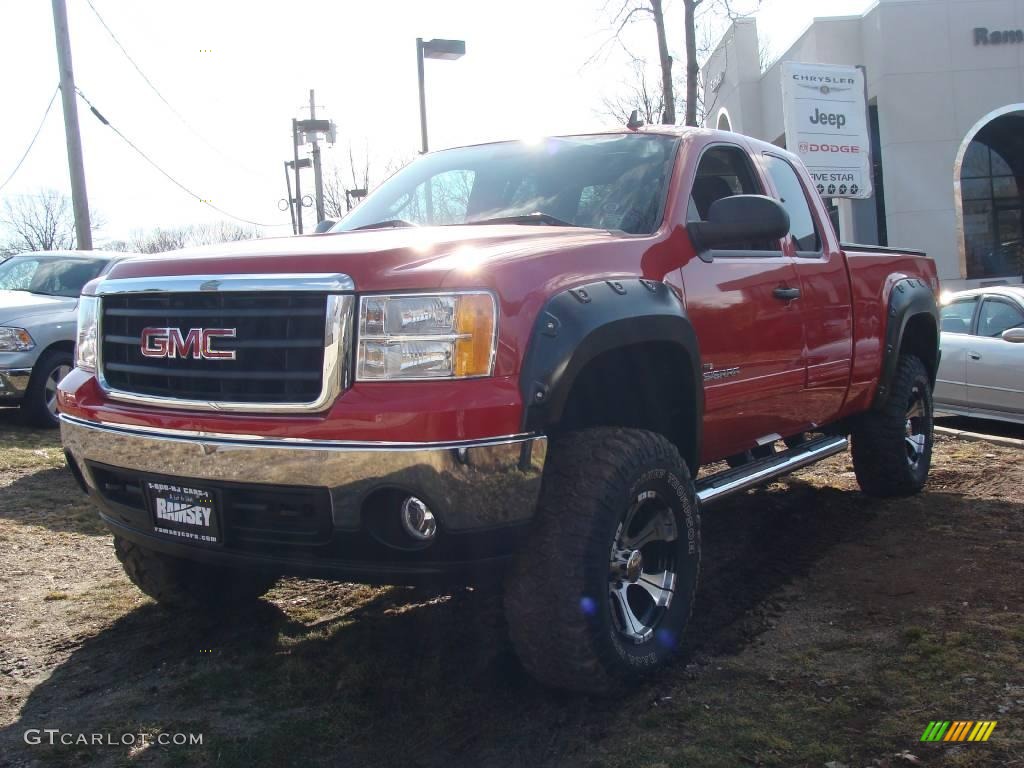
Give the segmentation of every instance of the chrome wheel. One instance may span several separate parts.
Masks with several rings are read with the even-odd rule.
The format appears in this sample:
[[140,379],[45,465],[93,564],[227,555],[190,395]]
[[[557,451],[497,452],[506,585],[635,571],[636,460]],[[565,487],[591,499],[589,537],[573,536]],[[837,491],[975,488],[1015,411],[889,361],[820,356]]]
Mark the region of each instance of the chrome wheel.
[[608,593],[613,621],[617,632],[638,645],[650,640],[671,603],[676,585],[676,566],[673,543],[678,537],[675,517],[671,507],[654,490],[647,490],[638,495],[618,528],[611,548]]
[[60,382],[71,370],[71,366],[65,364],[61,364],[51,370],[44,384],[44,403],[51,417],[55,422],[58,418],[57,405],[57,389]]
[[927,439],[926,427],[927,415],[923,395],[916,385],[912,390],[905,418],[905,447],[908,464],[913,468],[917,467],[925,450]]

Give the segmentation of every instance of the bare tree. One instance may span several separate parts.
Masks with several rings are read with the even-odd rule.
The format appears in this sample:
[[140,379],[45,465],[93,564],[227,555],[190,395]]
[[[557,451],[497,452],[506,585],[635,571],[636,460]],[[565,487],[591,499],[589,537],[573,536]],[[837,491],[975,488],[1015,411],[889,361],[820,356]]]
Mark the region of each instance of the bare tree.
[[347,215],[349,202],[346,196],[346,191],[359,190],[369,190],[401,168],[411,162],[412,157],[396,157],[389,160],[378,170],[374,168],[374,163],[368,144],[365,144],[361,153],[357,153],[352,142],[348,142],[347,163],[343,166],[334,165],[325,175],[323,182],[325,215],[329,218],[340,219]]
[[700,100],[698,89],[701,59],[708,55],[698,50],[697,37],[698,7],[705,7],[702,20],[709,31],[711,27],[722,22],[729,23],[748,16],[755,12],[760,5],[761,0],[746,0],[749,9],[741,11],[734,6],[735,0],[682,0],[684,8],[684,25],[686,56],[686,103],[685,124],[689,126],[699,126],[698,112]]
[[600,113],[620,124],[627,123],[633,110],[648,124],[657,123],[667,111],[664,105],[664,93],[661,87],[650,78],[648,64],[644,59],[633,59],[629,78],[622,81],[622,90],[613,96],[603,97]]
[[257,239],[262,236],[260,230],[254,227],[245,227],[225,221],[215,223],[190,225],[166,228],[157,228],[147,232],[136,229],[127,240],[112,241],[104,246],[104,250],[109,250],[142,253],[160,253],[195,246],[215,243]]
[[[632,53],[623,42],[622,35],[627,27],[639,18],[649,17],[654,24],[658,49],[660,72],[660,91],[656,98],[647,98],[649,104],[659,103],[659,108],[655,113],[645,107],[634,107],[647,115],[649,123],[674,124],[676,120],[675,109],[675,97],[672,70],[673,59],[669,52],[663,8],[663,0],[617,0],[617,9],[611,16],[611,23],[614,28],[612,40],[617,42],[630,58],[634,67],[639,63],[646,65],[644,59]],[[645,78],[642,82],[645,91],[649,90]],[[606,2],[603,10],[608,11],[609,4]]]
[[697,126],[697,95],[699,68],[697,58],[696,35],[696,7],[705,0],[682,0],[684,7],[684,25],[686,60],[686,70],[685,125],[690,126]]
[[[31,195],[21,195],[5,199],[0,224],[6,231],[0,250],[7,253],[30,251],[75,249],[76,245],[74,216],[70,198],[57,190],[43,189]],[[91,213],[92,230],[98,229],[103,223],[97,214]]]

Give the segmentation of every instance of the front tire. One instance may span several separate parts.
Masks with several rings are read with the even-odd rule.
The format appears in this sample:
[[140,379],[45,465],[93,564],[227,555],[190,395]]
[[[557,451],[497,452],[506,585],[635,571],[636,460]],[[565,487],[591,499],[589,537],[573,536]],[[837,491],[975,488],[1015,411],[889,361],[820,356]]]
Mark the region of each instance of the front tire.
[[906,496],[919,492],[927,481],[933,445],[933,410],[931,382],[924,364],[917,356],[905,355],[899,358],[889,397],[883,407],[860,415],[852,427],[852,454],[855,473],[861,489],[869,495],[880,497]]
[[239,612],[251,607],[277,582],[277,577],[270,574],[227,569],[165,555],[138,545],[116,535],[114,541],[115,552],[126,574],[135,586],[165,608],[177,611],[202,612],[224,611]]
[[70,352],[59,350],[51,350],[44,353],[37,361],[33,368],[23,406],[26,418],[32,423],[38,426],[51,428],[59,426],[59,420],[57,406],[57,384],[73,369],[73,357]]
[[645,677],[668,661],[677,648],[691,613],[698,580],[700,556],[699,512],[690,475],[675,446],[660,434],[632,429],[595,428],[565,435],[554,443],[547,464],[535,527],[507,574],[505,605],[511,639],[525,668],[545,685],[592,693],[605,693]]

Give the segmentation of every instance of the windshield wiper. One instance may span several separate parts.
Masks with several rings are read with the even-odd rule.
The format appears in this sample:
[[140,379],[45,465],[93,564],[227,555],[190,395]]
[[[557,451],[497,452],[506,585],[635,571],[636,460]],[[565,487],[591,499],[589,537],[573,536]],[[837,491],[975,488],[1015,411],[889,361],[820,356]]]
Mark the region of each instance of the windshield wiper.
[[384,228],[416,227],[417,225],[407,221],[399,219],[391,219],[356,227],[349,231],[355,231]]
[[554,226],[563,226],[574,227],[578,225],[563,220],[546,213],[540,212],[535,212],[530,214],[501,217],[464,222],[464,225],[516,224],[538,224]]

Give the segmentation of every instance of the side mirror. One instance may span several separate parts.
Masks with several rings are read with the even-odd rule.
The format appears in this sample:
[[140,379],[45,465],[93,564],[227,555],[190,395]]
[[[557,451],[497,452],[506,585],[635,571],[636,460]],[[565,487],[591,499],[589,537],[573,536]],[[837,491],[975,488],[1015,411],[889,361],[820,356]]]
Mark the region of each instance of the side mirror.
[[1006,329],[1001,335],[1001,338],[1005,341],[1015,343],[1024,343],[1024,328],[1020,327]]
[[788,214],[779,202],[769,197],[761,195],[736,195],[718,199],[712,203],[708,212],[708,220],[688,223],[687,228],[699,252],[730,246],[741,246],[751,242],[780,239],[789,233],[790,223]]
[[337,220],[327,218],[321,221],[317,224],[315,229],[315,233],[323,233],[329,231],[336,223],[337,225]]

